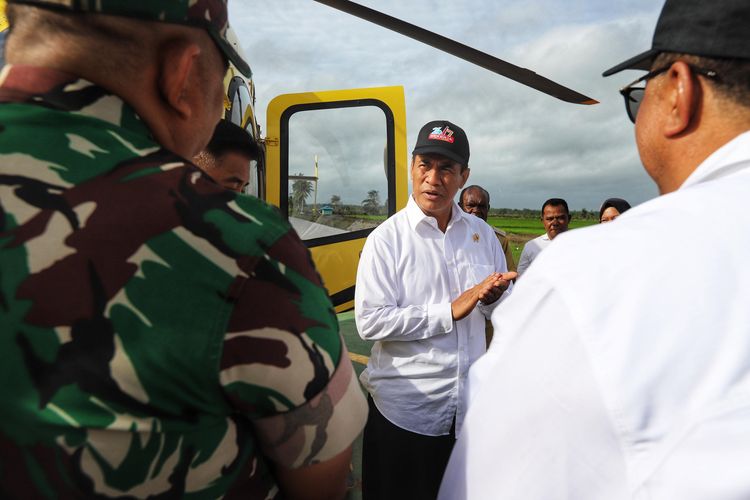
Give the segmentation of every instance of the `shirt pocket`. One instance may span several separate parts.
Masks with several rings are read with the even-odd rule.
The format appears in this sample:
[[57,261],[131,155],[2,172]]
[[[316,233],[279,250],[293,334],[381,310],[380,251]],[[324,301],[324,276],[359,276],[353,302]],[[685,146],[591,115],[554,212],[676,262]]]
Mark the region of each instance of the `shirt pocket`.
[[472,286],[480,283],[492,273],[495,272],[494,265],[488,264],[481,264],[471,263],[469,269],[469,277],[472,282]]

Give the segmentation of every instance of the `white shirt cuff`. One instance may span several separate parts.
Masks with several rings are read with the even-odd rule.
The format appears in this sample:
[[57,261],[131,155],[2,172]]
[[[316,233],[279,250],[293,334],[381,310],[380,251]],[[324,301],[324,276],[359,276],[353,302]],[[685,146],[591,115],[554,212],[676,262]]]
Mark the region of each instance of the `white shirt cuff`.
[[451,303],[444,303],[442,304],[428,304],[427,307],[428,331],[433,335],[438,335],[452,332],[453,326]]

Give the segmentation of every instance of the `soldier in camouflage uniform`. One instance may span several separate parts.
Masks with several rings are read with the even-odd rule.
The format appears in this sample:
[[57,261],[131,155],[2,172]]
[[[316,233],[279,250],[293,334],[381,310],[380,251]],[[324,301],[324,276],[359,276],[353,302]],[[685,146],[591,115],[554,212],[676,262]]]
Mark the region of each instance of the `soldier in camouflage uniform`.
[[[341,493],[350,457],[350,446],[364,424],[367,409],[337,328],[336,317],[307,251],[289,225],[262,201],[224,190],[186,160],[205,146],[220,115],[226,57],[246,73],[250,70],[225,41],[226,6],[224,1],[29,0],[22,3],[54,4],[55,9],[11,3],[6,66],[0,76],[0,383],[0,498],[242,498],[315,497]],[[95,9],[116,16],[63,11]]]

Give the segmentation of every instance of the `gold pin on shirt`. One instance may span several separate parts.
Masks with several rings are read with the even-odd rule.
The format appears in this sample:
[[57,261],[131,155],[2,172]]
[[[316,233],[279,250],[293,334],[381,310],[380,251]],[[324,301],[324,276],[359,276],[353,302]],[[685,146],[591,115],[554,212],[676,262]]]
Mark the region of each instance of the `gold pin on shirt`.
[[473,241],[477,243],[480,241],[480,237],[478,233],[474,233],[472,239],[473,237]]

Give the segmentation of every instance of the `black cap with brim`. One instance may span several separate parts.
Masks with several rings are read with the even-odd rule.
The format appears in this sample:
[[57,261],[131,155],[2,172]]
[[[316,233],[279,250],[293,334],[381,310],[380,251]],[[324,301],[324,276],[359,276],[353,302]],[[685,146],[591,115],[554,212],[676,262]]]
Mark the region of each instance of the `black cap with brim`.
[[460,127],[446,120],[438,120],[429,122],[423,126],[418,134],[416,144],[412,154],[415,155],[436,154],[444,156],[464,166],[468,165],[470,153],[468,140],[464,130]]
[[603,72],[602,76],[606,77],[627,69],[649,70],[654,59],[661,51],[656,49],[651,49],[647,51],[631,58]]
[[602,76],[609,76],[626,69],[649,70],[654,59],[658,54],[665,52],[690,54],[698,56],[737,59],[750,59],[750,0],[723,0],[719,2],[712,2],[705,0],[667,0],[663,7],[655,29],[651,49],[627,60],[605,71]]
[[242,55],[238,52],[234,46],[235,41],[233,40],[234,34],[231,28],[227,28],[227,32],[223,36],[211,27],[208,27],[207,31],[224,55],[237,69],[241,74],[248,78],[252,78],[252,72],[250,67]]
[[454,152],[447,148],[438,147],[434,146],[425,146],[421,148],[415,148],[412,153],[413,155],[417,155],[436,154],[444,156],[463,165],[467,165],[468,164],[467,160]]

